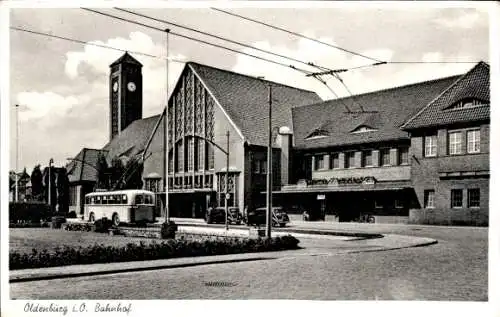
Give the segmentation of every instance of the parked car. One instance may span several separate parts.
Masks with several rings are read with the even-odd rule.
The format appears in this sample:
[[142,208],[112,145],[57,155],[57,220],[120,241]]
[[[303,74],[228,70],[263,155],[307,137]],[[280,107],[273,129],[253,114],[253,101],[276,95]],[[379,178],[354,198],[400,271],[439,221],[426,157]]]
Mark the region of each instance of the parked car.
[[[209,224],[214,223],[225,223],[225,207],[215,207],[213,208],[209,208],[206,213],[205,217],[205,221]],[[242,216],[240,212],[238,207],[228,207],[228,224],[235,224],[239,225],[242,221]]]
[[[257,226],[261,225],[266,224],[266,215],[267,207],[262,207],[248,212],[246,222],[248,226],[253,225]],[[283,227],[290,221],[288,214],[280,207],[272,207],[272,221],[271,225],[274,227],[280,225],[278,226]]]

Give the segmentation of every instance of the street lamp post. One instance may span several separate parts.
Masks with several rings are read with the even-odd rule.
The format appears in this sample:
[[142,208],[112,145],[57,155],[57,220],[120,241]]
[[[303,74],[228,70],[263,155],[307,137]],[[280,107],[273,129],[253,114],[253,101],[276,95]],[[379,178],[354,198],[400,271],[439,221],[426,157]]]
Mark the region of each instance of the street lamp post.
[[268,100],[269,104],[268,125],[268,142],[267,165],[267,185],[266,196],[267,200],[266,221],[266,237],[271,238],[272,213],[272,87],[270,83],[268,93],[269,95]]
[[15,202],[19,202],[19,181],[18,168],[18,164],[19,158],[18,160],[19,154],[19,105],[17,104],[15,105],[16,109],[16,153],[15,174]]
[[226,134],[227,143],[226,148],[226,165],[225,186],[225,228],[227,232],[228,230],[228,212],[229,192],[228,184],[229,172],[229,131],[227,131]]
[[49,178],[48,191],[48,201],[49,207],[51,212],[53,212],[52,204],[51,189],[52,191],[51,184],[52,181],[51,176],[51,169],[53,162],[54,162],[52,158],[49,160],[49,164],[48,171],[49,175],[48,180]]

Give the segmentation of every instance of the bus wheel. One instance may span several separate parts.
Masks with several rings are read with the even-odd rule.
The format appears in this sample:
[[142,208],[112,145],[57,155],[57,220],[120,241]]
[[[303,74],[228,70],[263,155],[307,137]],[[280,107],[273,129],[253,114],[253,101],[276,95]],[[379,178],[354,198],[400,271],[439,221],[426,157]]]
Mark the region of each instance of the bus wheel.
[[112,217],[112,225],[115,226],[119,226],[120,222],[120,221],[119,217],[117,213],[114,213]]
[[95,216],[93,212],[91,212],[89,216],[89,222],[95,222]]

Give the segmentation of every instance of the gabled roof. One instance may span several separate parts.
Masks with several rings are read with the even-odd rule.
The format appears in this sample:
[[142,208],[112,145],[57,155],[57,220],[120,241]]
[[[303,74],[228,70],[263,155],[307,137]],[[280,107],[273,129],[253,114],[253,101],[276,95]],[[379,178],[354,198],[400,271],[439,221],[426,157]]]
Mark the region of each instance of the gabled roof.
[[211,93],[240,131],[245,139],[249,144],[267,146],[268,120],[267,122],[269,108],[268,97],[269,84],[271,84],[273,100],[272,107],[272,127],[288,126],[293,131],[291,112],[291,107],[316,103],[321,101],[320,97],[314,92],[260,79],[253,77],[204,65],[192,62],[186,63],[194,72]]
[[118,64],[123,64],[125,63],[137,65],[142,67],[142,64],[128,53],[129,52],[125,52],[123,55],[110,65],[110,67],[111,67]]
[[[480,62],[468,72],[459,78],[459,79],[433,100],[414,116],[413,116],[401,127],[406,130],[433,126],[446,125],[455,123],[485,120],[490,120],[490,100],[489,65],[483,62]],[[446,109],[457,102],[470,98],[481,100],[486,102],[484,105],[475,107],[459,109]]]
[[128,158],[141,154],[144,150],[149,139],[161,115],[156,115],[147,118],[135,120],[108,143],[104,146],[103,150],[107,151],[107,155],[106,158],[109,165],[114,157],[121,157],[125,156]]
[[106,151],[97,149],[83,148],[75,157],[75,159],[71,161],[67,164],[66,168],[68,172],[68,178],[71,183],[75,182],[88,181],[92,182],[97,180],[98,173],[96,169],[99,156],[100,152],[106,155]]
[[[404,122],[457,80],[459,76],[450,77],[427,81],[363,94],[351,97],[326,101],[318,104],[292,108],[295,139],[295,147],[306,149],[386,141],[401,139],[408,139],[408,134],[399,128]],[[305,139],[314,129],[328,130],[329,137],[310,139]],[[365,112],[347,112],[345,108],[344,103],[351,107],[354,98],[356,103],[363,106]],[[368,126],[378,130],[359,133],[351,133],[361,126]]]

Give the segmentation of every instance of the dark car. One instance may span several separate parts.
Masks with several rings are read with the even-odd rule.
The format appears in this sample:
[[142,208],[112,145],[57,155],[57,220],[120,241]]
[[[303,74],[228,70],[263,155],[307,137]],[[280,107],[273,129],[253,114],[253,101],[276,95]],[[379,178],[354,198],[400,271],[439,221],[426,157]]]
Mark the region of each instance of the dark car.
[[[225,207],[217,207],[213,208],[209,208],[205,216],[205,220],[208,224],[215,223],[225,223]],[[242,216],[240,212],[238,207],[228,207],[228,223],[233,224],[237,224],[237,225],[241,224],[242,220]]]
[[[248,225],[253,225],[258,226],[266,224],[266,215],[267,207],[262,207],[248,212],[246,221]],[[278,226],[283,227],[290,221],[287,213],[280,207],[272,207],[272,226]]]

